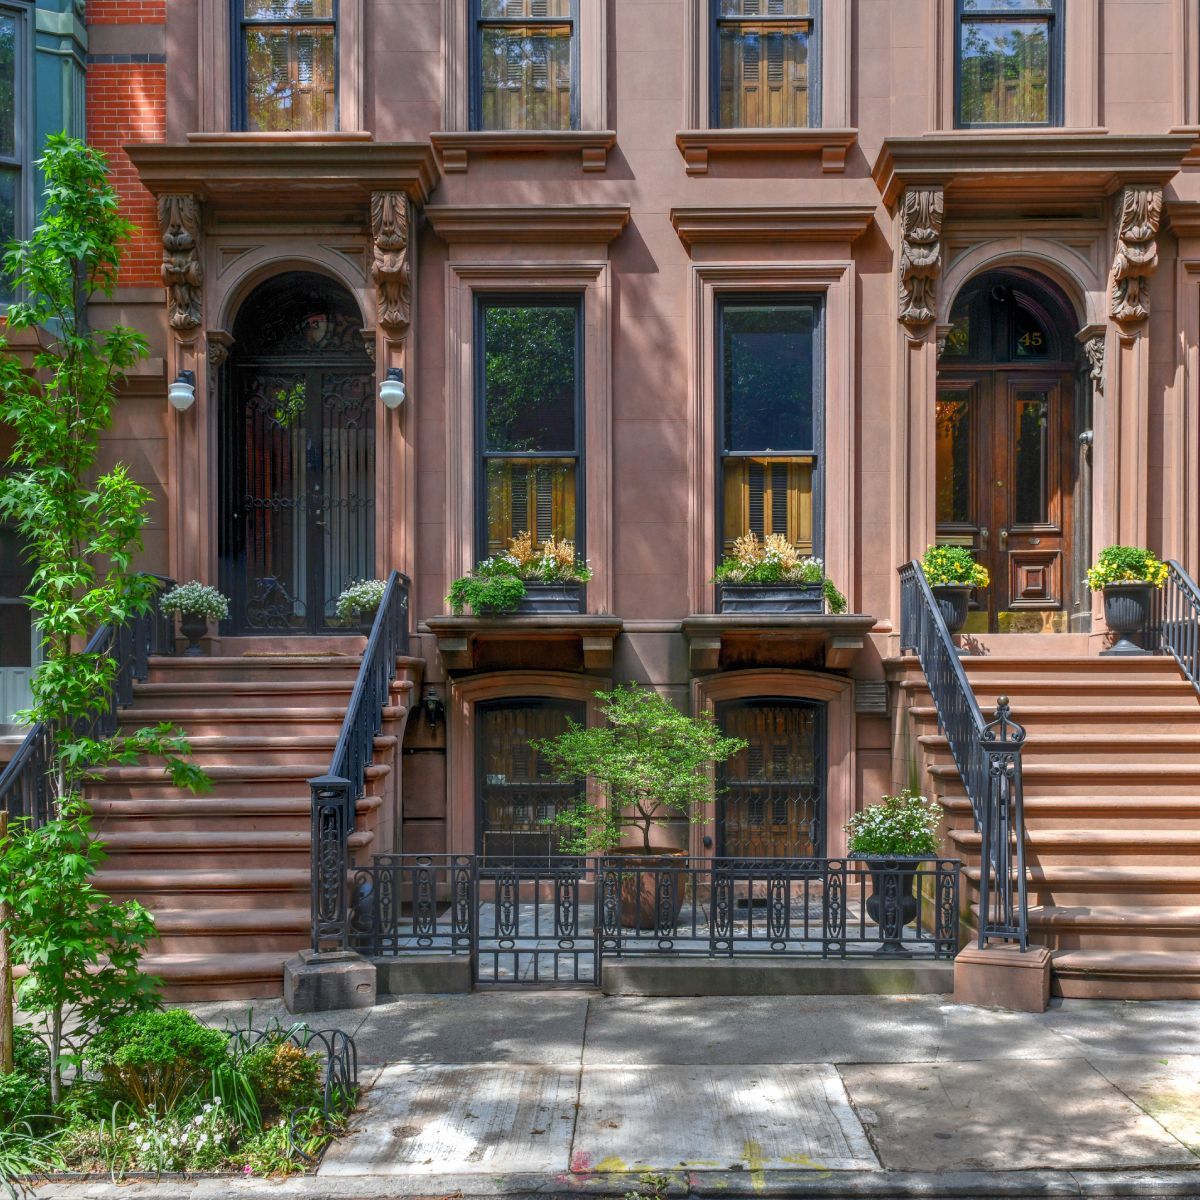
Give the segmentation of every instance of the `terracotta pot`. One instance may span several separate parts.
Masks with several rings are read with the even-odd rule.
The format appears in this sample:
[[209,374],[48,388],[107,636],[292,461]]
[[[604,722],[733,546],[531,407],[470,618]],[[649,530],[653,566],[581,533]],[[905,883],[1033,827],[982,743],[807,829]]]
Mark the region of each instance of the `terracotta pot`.
[[1145,582],[1129,582],[1107,585],[1103,590],[1105,620],[1108,627],[1117,637],[1114,645],[1100,653],[1104,655],[1145,655],[1150,653],[1131,640],[1131,635],[1140,633],[1148,627],[1152,609],[1154,586]]
[[[956,584],[940,584],[930,586],[940,613],[952,638],[962,631],[968,617],[970,597],[973,589],[970,585]],[[960,655],[965,655],[965,651],[961,647],[957,649]]]
[[622,849],[615,852],[606,863],[606,869],[619,872],[620,926],[625,929],[658,930],[666,934],[674,934],[685,896],[687,877],[685,852],[667,849],[647,851]]
[[207,618],[192,614],[180,614],[180,630],[182,635],[188,639],[188,645],[184,652],[185,656],[202,656],[206,653],[199,640],[207,633],[208,627]]
[[902,940],[904,928],[914,920],[918,911],[918,902],[915,895],[916,869],[926,860],[919,858],[885,858],[864,856],[862,860],[868,865],[872,883],[872,894],[866,901],[867,914],[879,928],[882,940],[878,953],[892,954],[910,952]]

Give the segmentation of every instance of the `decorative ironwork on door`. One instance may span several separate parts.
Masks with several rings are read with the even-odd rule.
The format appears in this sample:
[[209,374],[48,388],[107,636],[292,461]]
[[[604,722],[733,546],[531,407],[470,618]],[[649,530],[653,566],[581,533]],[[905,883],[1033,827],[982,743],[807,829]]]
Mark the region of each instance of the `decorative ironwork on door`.
[[289,273],[260,284],[243,306],[234,329],[235,348],[223,379],[220,436],[220,551],[223,589],[233,598],[231,624],[235,633],[317,633],[337,627],[336,598],[348,582],[375,574],[374,532],[375,516],[375,374],[361,337],[362,318],[352,297],[341,287],[315,274]]

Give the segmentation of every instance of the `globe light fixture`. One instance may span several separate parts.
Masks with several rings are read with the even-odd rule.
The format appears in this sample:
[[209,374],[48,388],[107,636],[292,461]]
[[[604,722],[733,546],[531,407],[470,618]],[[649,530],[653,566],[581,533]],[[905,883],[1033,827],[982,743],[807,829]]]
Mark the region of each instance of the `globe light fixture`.
[[406,398],[406,388],[404,380],[404,371],[400,368],[389,368],[385,378],[381,383],[379,389],[379,396],[384,405],[390,410],[396,410],[402,405]]
[[179,412],[185,412],[193,406],[196,397],[195,390],[195,375],[193,371],[184,369],[179,371],[177,378],[169,385],[168,394],[169,404]]

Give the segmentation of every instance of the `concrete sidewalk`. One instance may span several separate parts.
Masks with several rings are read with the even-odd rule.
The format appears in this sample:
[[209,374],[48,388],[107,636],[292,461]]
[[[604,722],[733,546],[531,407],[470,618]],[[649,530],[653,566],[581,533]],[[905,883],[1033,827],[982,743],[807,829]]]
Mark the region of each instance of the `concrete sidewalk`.
[[[202,1198],[279,1193],[298,1196],[529,1195],[557,1194],[899,1196],[1200,1196],[1200,1003],[1061,1002],[1044,1015],[1011,1014],[956,1005],[940,997],[653,999],[561,992],[498,993],[397,1000],[370,1011],[327,1015],[319,1024],[344,1028],[356,1037],[367,1096],[350,1135],[330,1150],[316,1178],[282,1183],[230,1181],[49,1185],[41,1195]],[[194,1006],[205,1019],[245,1023],[245,1004]],[[274,1004],[256,1007],[255,1023],[283,1012]]]

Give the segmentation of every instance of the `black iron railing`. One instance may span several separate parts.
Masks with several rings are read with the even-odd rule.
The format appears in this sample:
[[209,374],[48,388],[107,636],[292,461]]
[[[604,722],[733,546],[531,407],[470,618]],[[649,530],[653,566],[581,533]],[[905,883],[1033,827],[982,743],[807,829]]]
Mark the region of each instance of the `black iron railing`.
[[390,575],[370,633],[328,774],[310,780],[311,807],[312,898],[311,917],[312,946],[317,951],[346,949],[349,944],[348,874],[350,869],[348,839],[354,828],[356,803],[365,793],[366,771],[372,760],[375,737],[379,734],[391,684],[397,673],[397,658],[409,651],[409,579],[395,570]]
[[[118,711],[132,704],[134,683],[148,678],[150,656],[174,654],[174,629],[172,619],[161,611],[159,597],[174,585],[174,580],[155,575],[158,585],[148,610],[121,625],[104,625],[92,635],[84,650],[87,656],[111,656],[117,665],[109,703],[80,724],[76,732],[95,738],[109,737],[118,730]],[[54,789],[51,780],[55,744],[54,731],[46,723],[34,724],[0,776],[0,808],[13,820],[26,820],[35,828],[52,819]]]
[[976,828],[981,833],[979,939],[981,948],[991,939],[1018,942],[1022,950],[1027,949],[1027,909],[1021,752],[1026,731],[1011,718],[1007,697],[999,698],[994,720],[986,722],[919,562],[915,560],[901,568],[901,647],[917,653],[937,711],[938,719],[972,807]]
[[1200,589],[1177,560],[1169,560],[1167,580],[1157,596],[1155,628],[1159,650],[1174,656],[1180,667],[1196,689],[1200,693]]
[[501,866],[475,855],[388,855],[378,855],[353,875],[356,902],[350,915],[352,947],[372,958],[395,958],[410,955],[471,955],[478,984],[580,985],[598,983],[604,960],[640,956],[730,959],[891,957],[951,960],[958,950],[961,863],[957,860],[745,859],[665,857],[649,865],[646,859],[555,857],[539,863]]

